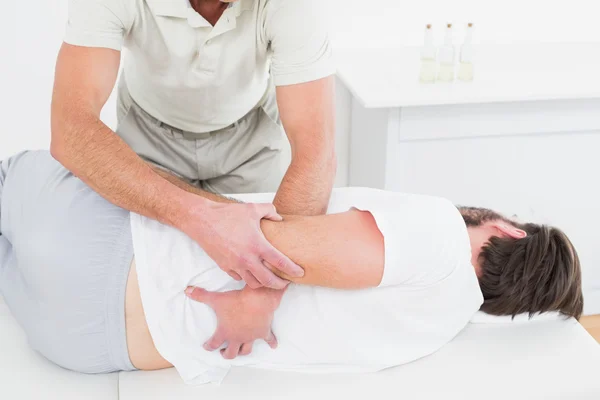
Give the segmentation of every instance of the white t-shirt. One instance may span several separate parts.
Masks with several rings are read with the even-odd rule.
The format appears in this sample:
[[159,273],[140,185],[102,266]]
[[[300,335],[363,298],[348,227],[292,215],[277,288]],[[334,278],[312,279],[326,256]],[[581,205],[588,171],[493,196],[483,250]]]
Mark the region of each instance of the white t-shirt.
[[269,86],[270,76],[276,86],[296,84],[317,80],[333,74],[335,70],[322,0],[238,0],[227,9],[214,27],[191,7],[188,0],[69,0],[69,17],[64,41],[73,45],[127,50],[124,60],[124,77],[131,96],[146,112],[167,124],[186,131],[205,132],[217,130],[236,122],[257,105]]
[[[213,333],[216,327],[216,316],[210,307],[187,298],[183,291],[190,284],[211,291],[239,290],[244,284],[232,279],[217,266],[196,243],[177,230],[132,213],[133,238],[141,296],[150,332],[159,353],[176,367],[186,383],[221,382],[232,365],[292,371],[321,372],[346,372],[375,371],[410,362],[435,352],[459,333],[478,310],[483,300],[471,261],[470,243],[466,227],[458,210],[447,200],[434,197],[395,193],[371,189],[348,188],[333,190],[329,213],[343,212],[353,207],[371,212],[384,236],[385,248],[385,266],[383,280],[379,288],[350,291],[291,284],[274,316],[273,329],[280,345],[274,351],[261,340],[256,343],[251,355],[225,361],[218,351],[208,353],[201,346]],[[251,202],[269,202],[274,195],[238,195],[241,200]]]

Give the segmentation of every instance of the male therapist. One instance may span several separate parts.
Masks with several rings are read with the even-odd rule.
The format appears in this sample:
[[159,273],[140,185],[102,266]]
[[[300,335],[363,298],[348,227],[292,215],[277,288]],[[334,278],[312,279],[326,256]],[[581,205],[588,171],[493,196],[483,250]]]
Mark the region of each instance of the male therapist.
[[[317,215],[326,212],[335,174],[333,68],[330,46],[320,0],[70,0],[67,31],[57,62],[52,107],[52,155],[68,169],[108,200],[121,207],[179,228],[202,246],[221,268],[237,279],[244,279],[250,287],[283,288],[287,283],[273,274],[265,264],[294,276],[302,276],[302,270],[269,244],[261,233],[259,223],[262,218],[278,220],[281,214]],[[165,179],[163,168],[208,191],[226,193],[277,191],[273,205],[221,204],[192,195]],[[99,120],[100,113],[115,85],[121,58],[121,50],[125,50],[123,74],[118,86],[118,127],[115,133]],[[287,171],[281,165],[281,152],[286,133],[292,150],[292,159]]]

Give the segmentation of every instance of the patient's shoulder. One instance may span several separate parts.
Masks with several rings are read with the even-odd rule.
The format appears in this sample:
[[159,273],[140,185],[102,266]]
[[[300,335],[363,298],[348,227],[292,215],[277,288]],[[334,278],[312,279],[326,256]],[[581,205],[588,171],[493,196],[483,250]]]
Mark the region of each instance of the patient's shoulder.
[[371,208],[369,207],[365,207],[366,204],[371,204],[381,200],[386,192],[382,190],[378,189],[362,187],[345,187],[343,188],[337,188],[333,190],[329,204],[328,213],[337,213],[345,211],[353,207],[366,208]]
[[421,210],[424,212],[429,212],[441,210],[452,213],[455,207],[450,200],[442,197],[421,194],[407,193],[372,188],[360,187],[348,187],[344,188],[337,188],[333,191],[329,207],[329,213],[333,213],[345,211],[352,207],[374,210],[397,211],[406,211],[417,212]]

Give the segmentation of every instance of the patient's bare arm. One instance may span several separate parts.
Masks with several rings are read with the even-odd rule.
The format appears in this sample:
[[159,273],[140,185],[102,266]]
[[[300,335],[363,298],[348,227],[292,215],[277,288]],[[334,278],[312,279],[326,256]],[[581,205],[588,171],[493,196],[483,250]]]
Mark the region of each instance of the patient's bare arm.
[[265,221],[261,221],[261,228],[267,240],[305,270],[305,275],[301,278],[281,277],[296,283],[344,289],[358,289],[378,286],[382,280],[384,268],[384,241],[373,217],[369,212],[355,210],[351,210],[343,213],[309,217],[299,216],[284,216],[284,221],[276,223]]
[[[267,240],[306,271],[303,278],[293,278],[286,276],[271,268],[278,276],[296,283],[346,289],[356,289],[378,286],[382,279],[384,267],[384,244],[383,237],[370,213],[356,210],[342,213],[316,216],[285,216],[282,222],[263,220],[260,225]],[[237,201],[196,188],[167,172],[154,168],[157,173],[180,188],[218,202],[235,202]]]
[[[263,220],[260,225],[267,240],[306,271],[303,278],[292,278],[281,274],[273,268],[271,269],[283,278],[296,283],[346,289],[356,289],[378,286],[382,279],[384,268],[384,240],[371,214],[363,211],[353,210],[342,213],[316,216],[285,216],[282,222]],[[154,168],[157,173],[180,188],[217,202],[236,202],[238,201],[205,191],[188,184],[170,173]]]

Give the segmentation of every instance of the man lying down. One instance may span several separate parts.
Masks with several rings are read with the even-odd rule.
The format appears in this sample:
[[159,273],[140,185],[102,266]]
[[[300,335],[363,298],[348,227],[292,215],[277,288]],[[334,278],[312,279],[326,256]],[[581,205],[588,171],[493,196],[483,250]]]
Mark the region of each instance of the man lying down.
[[[579,261],[573,245],[561,231],[553,227],[515,223],[487,209],[457,208],[445,199],[367,189],[342,189],[333,194],[329,215],[314,217],[285,216],[283,222],[262,221],[261,227],[268,241],[305,269],[305,275],[289,285],[279,304],[272,304],[274,319],[267,322],[253,348],[237,343],[212,343],[207,350],[202,346],[218,328],[218,321],[230,314],[249,315],[260,290],[253,290],[229,277],[190,239],[178,231],[113,206],[58,164],[47,152],[26,152],[2,162],[0,169],[0,291],[35,350],[62,367],[90,374],[136,369],[151,370],[175,366],[186,383],[220,382],[231,366],[251,366],[259,368],[314,372],[375,371],[409,362],[431,354],[453,339],[478,309],[498,316],[555,311],[579,319],[583,307]],[[256,321],[246,318],[248,329],[259,329]],[[188,287],[196,287],[191,295],[202,302],[193,301],[185,292]],[[224,351],[209,351],[211,346],[223,347]]]

